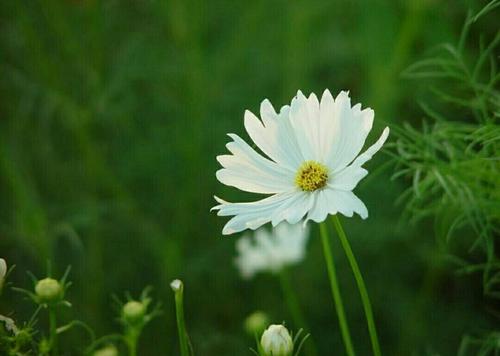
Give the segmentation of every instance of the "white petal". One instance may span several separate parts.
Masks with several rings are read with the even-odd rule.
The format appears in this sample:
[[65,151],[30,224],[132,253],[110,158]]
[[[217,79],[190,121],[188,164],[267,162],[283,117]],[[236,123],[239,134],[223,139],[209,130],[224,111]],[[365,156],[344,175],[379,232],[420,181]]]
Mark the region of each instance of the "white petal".
[[294,196],[281,206],[279,210],[275,211],[271,218],[272,225],[275,226],[279,224],[285,220],[290,224],[295,224],[299,222],[309,210],[313,204],[312,194],[298,191]]
[[372,158],[374,154],[378,152],[381,148],[387,139],[390,131],[389,127],[386,127],[383,131],[380,137],[376,142],[376,143],[371,146],[364,152],[360,155],[352,162],[351,166],[356,167],[361,167],[361,166]]
[[258,193],[269,194],[290,190],[293,186],[294,173],[263,157],[254,150],[244,141],[236,135],[230,134],[234,141],[227,144],[227,147],[233,155],[224,155],[216,157],[224,168],[216,172],[216,176],[221,183],[238,188],[245,191]]
[[299,215],[303,208],[303,200],[300,199],[302,193],[293,192],[279,193],[255,202],[243,203],[229,203],[218,200],[220,204],[211,209],[218,210],[218,216],[235,216],[224,226],[223,231],[224,235],[235,233],[246,229],[250,229],[254,230],[272,220],[274,214],[279,213],[280,215],[283,207],[287,207],[291,199],[294,203],[288,208],[286,208],[287,212],[286,216],[281,214],[274,222],[279,224],[279,220],[294,219]]
[[371,129],[373,123],[374,115],[373,110],[370,109],[360,110],[361,106],[358,104],[351,108],[351,102],[347,92],[343,91],[336,98],[332,107],[327,93],[325,100],[325,108],[320,108],[323,114],[322,123],[328,127],[323,128],[329,132],[325,133],[330,146],[324,145],[324,153],[327,164],[335,173],[347,166],[359,153],[363,146],[367,136]]
[[265,169],[267,168],[258,165],[254,166],[247,161],[243,160],[238,157],[229,155],[217,156],[218,160],[224,168],[217,171],[216,174],[217,179],[222,183],[245,191],[264,194],[271,194],[290,190],[293,185],[293,176],[290,174],[286,176],[280,175],[275,175]]
[[264,124],[266,127],[273,124],[273,123],[277,118],[277,114],[274,108],[271,103],[268,99],[264,99],[266,100],[263,100],[260,106],[260,114]]
[[299,145],[298,139],[291,122],[289,118],[290,114],[290,106],[283,106],[278,116],[278,127],[275,136],[275,141],[281,151],[284,159],[278,163],[285,165],[290,168],[295,172],[305,160]]
[[360,199],[350,191],[343,191],[326,188],[317,192],[315,203],[311,210],[308,212],[307,220],[312,220],[318,223],[324,221],[329,214],[333,215],[337,213],[341,213],[348,217],[352,217],[353,213],[357,213],[365,220],[368,216],[368,212],[366,207]]
[[330,154],[331,148],[337,134],[335,126],[334,115],[334,100],[329,90],[327,88],[323,93],[320,103],[319,128],[319,138],[320,152],[319,161],[322,162],[327,163],[327,156]]
[[[286,126],[281,124],[276,118],[267,122],[264,126],[260,120],[255,115],[249,111],[245,111],[244,123],[245,129],[252,140],[267,156],[280,165],[290,170],[294,170],[298,163],[296,161],[300,161],[300,157],[294,157],[293,151],[298,152],[298,147],[291,151],[286,145],[285,141],[279,139],[279,136],[287,133],[280,130],[286,130]],[[292,145],[297,146],[294,141]]]
[[333,175],[328,184],[329,187],[334,189],[348,191],[352,191],[357,185],[368,173],[366,169],[352,165],[345,168],[340,172]]
[[318,134],[319,117],[310,117],[308,99],[299,91],[297,95],[292,100],[289,118],[292,127],[304,160],[318,160],[317,152]]
[[368,212],[366,207],[364,203],[352,192],[340,191],[334,190],[330,198],[333,199],[337,205],[338,212],[339,212],[348,217],[352,217],[353,213],[357,213],[362,219],[366,219],[368,216]]
[[[308,214],[306,222],[309,220],[312,220],[318,223],[324,221],[331,210],[331,205],[333,205],[329,203],[328,189],[323,189],[314,193],[314,205],[310,210]],[[337,212],[332,210],[331,214],[335,214]]]
[[386,127],[377,142],[370,147],[353,161],[352,164],[337,173],[333,173],[329,183],[329,187],[340,190],[349,191],[354,189],[357,185],[368,173],[368,171],[361,167],[365,163],[372,158],[375,153],[378,152],[387,139],[389,134],[389,128]]
[[312,140],[311,144],[315,161],[321,159],[321,153],[322,145],[320,127],[320,105],[317,96],[312,92],[307,99],[307,103],[309,120],[309,124],[311,128],[311,132]]

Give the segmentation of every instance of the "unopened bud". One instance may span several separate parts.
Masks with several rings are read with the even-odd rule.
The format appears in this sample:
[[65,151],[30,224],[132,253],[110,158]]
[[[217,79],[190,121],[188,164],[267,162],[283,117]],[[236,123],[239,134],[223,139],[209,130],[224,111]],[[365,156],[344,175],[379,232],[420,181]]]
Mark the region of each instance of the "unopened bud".
[[244,327],[246,332],[252,336],[261,334],[269,323],[269,318],[264,312],[260,311],[255,311],[246,318],[244,322]]
[[63,296],[63,288],[60,283],[56,280],[51,278],[46,278],[39,281],[38,282],[35,287],[35,292],[39,299],[41,303],[53,303],[57,302],[61,300]]
[[39,353],[43,355],[48,355],[51,350],[51,342],[47,339],[45,338],[41,340],[39,344]]
[[31,332],[27,329],[20,329],[15,335],[15,339],[17,344],[21,346],[28,344],[32,340],[32,336]]
[[7,264],[5,260],[1,258],[0,259],[0,294],[1,292],[5,281],[5,277],[7,273]]
[[2,258],[0,258],[0,279],[4,280],[3,279],[5,278],[7,271],[7,265],[6,261]]
[[118,352],[117,348],[113,345],[109,345],[105,347],[95,351],[93,354],[93,356],[118,356]]
[[170,285],[173,291],[176,292],[180,290],[183,288],[183,284],[181,280],[177,279],[176,279],[172,281]]
[[293,341],[288,331],[285,326],[281,325],[270,325],[268,328],[263,334],[261,338],[261,343],[262,349],[266,356],[291,356],[293,352]]
[[124,319],[130,323],[134,324],[135,323],[139,321],[144,317],[146,312],[146,308],[144,304],[140,302],[136,301],[128,301],[123,307],[123,311],[122,309]]

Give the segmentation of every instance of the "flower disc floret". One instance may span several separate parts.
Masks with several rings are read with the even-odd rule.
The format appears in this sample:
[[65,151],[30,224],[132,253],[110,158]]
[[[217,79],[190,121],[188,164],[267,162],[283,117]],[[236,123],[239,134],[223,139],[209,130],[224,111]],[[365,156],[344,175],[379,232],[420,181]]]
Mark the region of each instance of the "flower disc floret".
[[145,315],[146,311],[146,307],[143,303],[136,301],[128,301],[123,307],[123,316],[125,320],[131,323],[135,323],[142,319]]
[[301,166],[297,172],[295,179],[296,185],[302,190],[308,192],[312,192],[319,189],[323,188],[327,184],[328,178],[328,168],[324,165],[318,162],[314,161],[305,161]]
[[35,288],[35,292],[41,303],[54,303],[58,302],[62,299],[63,295],[63,288],[59,281],[52,278],[46,278],[37,282]]

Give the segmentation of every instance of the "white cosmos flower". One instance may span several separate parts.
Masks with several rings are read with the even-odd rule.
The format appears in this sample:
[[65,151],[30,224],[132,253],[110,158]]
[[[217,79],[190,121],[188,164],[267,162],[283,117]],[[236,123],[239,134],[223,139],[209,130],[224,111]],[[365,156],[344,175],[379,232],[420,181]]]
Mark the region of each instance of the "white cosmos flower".
[[304,259],[306,246],[309,234],[309,228],[305,227],[301,224],[291,225],[284,222],[280,224],[271,232],[264,228],[258,229],[254,234],[254,239],[249,235],[244,235],[237,241],[236,246],[238,255],[235,259],[235,263],[239,270],[243,278],[250,278],[259,272],[264,271],[276,273],[285,267],[299,262]]
[[228,134],[232,140],[226,146],[231,154],[216,157],[223,168],[217,171],[216,176],[220,182],[244,191],[271,195],[258,201],[241,203],[230,203],[216,197],[218,204],[213,209],[218,211],[218,216],[233,216],[223,229],[223,234],[231,234],[247,229],[255,229],[270,221],[274,227],[282,221],[294,224],[305,218],[317,222],[325,220],[328,214],[340,213],[351,218],[355,212],[365,219],[369,215],[366,206],[352,191],[358,183],[368,172],[362,167],[383,145],[389,135],[389,127],[385,128],[377,142],[360,154],[373,123],[374,112],[371,108],[362,109],[360,104],[352,106],[347,92],[343,91],[334,99],[329,91],[325,90],[320,102],[314,93],[307,98],[299,91],[290,106],[286,105],[277,114],[268,99],[262,102],[260,110],[261,120],[249,111],[245,112],[244,123],[247,132],[255,144],[267,157],[257,152],[236,134]]

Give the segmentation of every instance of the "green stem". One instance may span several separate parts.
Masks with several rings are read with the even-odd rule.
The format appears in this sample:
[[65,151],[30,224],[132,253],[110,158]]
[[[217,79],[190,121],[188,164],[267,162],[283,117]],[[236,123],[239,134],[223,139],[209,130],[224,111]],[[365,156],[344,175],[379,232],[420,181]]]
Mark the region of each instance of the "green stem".
[[57,356],[58,356],[58,350],[57,329],[57,323],[56,312],[54,307],[49,307],[49,317],[50,339],[50,347],[52,355]]
[[179,339],[180,346],[181,356],[189,356],[189,352],[185,322],[184,316],[183,297],[183,284],[181,283],[179,288],[175,292],[175,298],[176,312],[177,324]]
[[325,222],[320,224],[320,230],[325,260],[327,267],[332,294],[337,314],[343,340],[347,355],[352,356],[355,354],[346,319],[343,305],[338,283],[329,240],[329,236],[327,226]]
[[126,341],[129,352],[129,356],[135,356],[137,355],[137,351],[138,335],[136,332],[130,332],[126,337]]
[[[287,306],[295,324],[295,328],[302,328],[306,330],[306,332],[310,332],[310,329],[307,324],[299,302],[296,294],[292,286],[287,272],[284,267],[279,273],[279,277],[282,290]],[[306,355],[312,356],[316,356],[317,354],[316,348],[313,340],[311,335],[306,342],[304,350]]]
[[137,349],[138,341],[140,333],[140,329],[136,329],[132,327],[130,327],[126,333],[125,337],[125,341],[127,345],[129,352],[129,356],[137,356]]
[[376,356],[380,356],[381,352],[371,305],[366,286],[357,262],[341,224],[340,220],[337,215],[333,215],[332,220],[350,265],[353,272],[362,302],[367,322],[368,329],[371,341],[373,353]]

